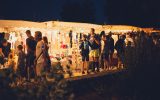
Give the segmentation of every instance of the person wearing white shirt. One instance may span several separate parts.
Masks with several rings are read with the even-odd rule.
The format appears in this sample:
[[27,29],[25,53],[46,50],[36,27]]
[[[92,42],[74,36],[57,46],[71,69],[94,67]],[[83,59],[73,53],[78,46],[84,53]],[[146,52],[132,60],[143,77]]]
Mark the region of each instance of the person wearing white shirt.
[[40,31],[36,31],[38,32],[35,32],[35,38],[37,42],[36,49],[36,62],[37,60],[36,67],[36,73],[38,77],[41,76],[42,76],[42,74],[44,71],[44,62],[45,64],[44,60],[45,62],[44,58],[45,60],[43,53],[44,48],[45,50],[45,45],[42,39],[42,33]]

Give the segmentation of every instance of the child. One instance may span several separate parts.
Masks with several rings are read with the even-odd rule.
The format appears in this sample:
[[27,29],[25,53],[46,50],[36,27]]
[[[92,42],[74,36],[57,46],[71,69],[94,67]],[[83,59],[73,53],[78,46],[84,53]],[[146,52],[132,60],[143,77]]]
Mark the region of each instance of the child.
[[13,54],[11,53],[10,52],[8,60],[8,64],[9,70],[10,68],[12,72],[15,72],[16,71],[15,66],[15,62],[13,58]]
[[21,77],[25,77],[25,64],[26,56],[23,50],[23,46],[22,45],[18,45],[17,49],[18,47],[18,59],[17,66],[17,70]]
[[82,60],[83,64],[82,69],[82,74],[85,74],[84,69],[85,63],[87,68],[87,73],[89,74],[88,68],[89,56],[89,49],[90,43],[87,39],[87,36],[85,35],[83,35],[82,40],[83,40],[82,43],[81,43],[79,48],[81,49]]

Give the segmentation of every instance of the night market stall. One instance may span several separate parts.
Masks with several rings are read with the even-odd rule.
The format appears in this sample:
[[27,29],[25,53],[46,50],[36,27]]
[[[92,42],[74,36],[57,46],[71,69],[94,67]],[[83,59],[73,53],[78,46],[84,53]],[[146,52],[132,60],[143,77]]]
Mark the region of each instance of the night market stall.
[[11,44],[11,48],[13,52],[14,50],[14,54],[16,54],[16,47],[20,44],[22,44],[24,46],[24,50],[26,53],[25,46],[26,46],[25,41],[27,37],[25,33],[27,29],[28,30],[31,30],[32,36],[34,36],[35,31],[41,31],[43,36],[47,36],[48,37],[49,45],[49,52],[52,62],[58,62],[59,58],[63,63],[61,63],[65,66],[67,64],[66,61],[71,60],[73,68],[78,68],[81,62],[81,58],[79,48],[80,41],[82,37],[83,34],[87,34],[90,33],[90,28],[94,28],[97,34],[104,30],[107,34],[111,32],[112,34],[113,32],[113,37],[116,42],[118,38],[117,35],[118,34],[123,34],[128,32],[139,31],[142,29],[140,28],[131,26],[117,25],[100,25],[84,23],[68,22],[55,21],[41,22],[19,21],[21,20],[0,20],[0,32],[3,33],[4,33],[4,38],[6,38]]

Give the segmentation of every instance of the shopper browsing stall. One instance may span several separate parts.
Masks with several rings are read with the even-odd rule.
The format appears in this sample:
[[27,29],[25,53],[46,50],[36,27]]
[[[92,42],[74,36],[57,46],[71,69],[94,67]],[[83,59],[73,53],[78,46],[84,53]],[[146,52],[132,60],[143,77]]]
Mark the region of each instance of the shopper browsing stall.
[[109,70],[109,64],[110,66],[109,61],[109,36],[106,36],[104,30],[101,35],[101,52],[100,56],[101,64],[103,66],[100,66],[104,69]]
[[90,56],[92,59],[92,67],[93,69],[92,70],[94,73],[95,69],[96,68],[97,68],[97,72],[99,72],[99,57],[100,53],[99,55],[100,43],[100,39],[98,35],[96,34],[95,33],[95,29],[93,28],[91,28],[91,31],[89,35],[89,39],[91,46]]
[[32,37],[31,32],[32,31],[28,30],[27,29],[26,34],[28,38],[26,40],[26,48],[27,52],[26,61],[26,68],[27,78],[28,80],[31,76],[31,78],[35,76],[35,73],[34,68],[35,70],[34,65],[35,56],[36,44],[36,40],[35,42],[33,35]]
[[84,68],[86,64],[87,72],[88,74],[89,72],[89,68],[88,70],[89,63],[88,65],[89,61],[89,49],[90,43],[87,39],[87,36],[85,35],[84,34],[82,40],[83,40],[79,47],[81,49],[82,63],[83,63],[82,68],[82,74],[85,74]]
[[23,46],[22,45],[18,45],[17,49],[18,47],[18,57],[17,66],[17,70],[21,77],[25,77],[25,65],[26,61],[25,63],[26,59],[26,56],[23,50]]
[[[3,65],[4,63],[4,55],[2,51],[2,47],[0,45],[0,64]],[[1,66],[0,65],[0,67],[1,67]]]
[[43,57],[46,59],[44,59],[46,63],[46,65],[45,66],[47,71],[49,71],[51,67],[51,62],[48,50],[49,50],[49,45],[48,47],[49,42],[48,44],[48,39],[45,35],[43,38],[43,41],[45,45],[44,44],[45,49],[44,52],[45,56]]
[[46,65],[45,67],[46,63],[45,59],[46,55],[45,50],[46,50],[44,41],[42,39],[42,33],[40,31],[36,31],[35,34],[35,40],[37,41],[36,50],[36,73],[38,77],[40,77],[44,74],[42,73],[45,72],[45,69]]
[[5,39],[3,39],[2,42],[2,51],[6,59],[7,57],[8,59],[8,57],[11,52],[11,43],[10,43]]
[[122,67],[124,63],[124,59],[125,47],[126,46],[125,41],[126,37],[127,36],[124,35],[120,36],[120,38],[118,40],[115,45],[115,49],[117,50],[118,62],[118,68]]
[[[114,66],[113,65],[113,61],[114,47],[114,39],[112,37],[112,33],[110,32],[108,36],[109,36],[109,60],[110,66]],[[114,67],[112,67],[112,68],[113,68]]]

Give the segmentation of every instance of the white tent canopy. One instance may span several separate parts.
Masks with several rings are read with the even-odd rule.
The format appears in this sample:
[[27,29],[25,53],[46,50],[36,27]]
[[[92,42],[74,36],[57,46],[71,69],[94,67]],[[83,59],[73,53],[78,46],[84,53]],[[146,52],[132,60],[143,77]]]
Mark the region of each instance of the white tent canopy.
[[47,26],[43,23],[35,22],[26,21],[16,20],[0,20],[0,27],[2,28],[6,28],[4,27],[9,28],[18,27],[22,27],[35,28],[44,28]]
[[104,25],[103,28],[106,32],[115,32],[113,33],[120,32],[121,33],[122,31],[122,33],[134,31],[141,31],[142,29],[138,27],[133,26],[121,25]]
[[102,27],[102,25],[91,24],[87,23],[83,23],[69,22],[54,21],[50,21],[48,22],[44,22],[47,26],[47,28],[52,29],[58,29],[59,31],[66,32],[67,30],[67,32],[71,30],[75,31],[73,32],[79,32],[77,33],[83,32],[81,33],[85,32],[83,33],[89,33],[90,32],[90,28],[94,28],[96,32],[97,33],[98,33],[103,30]]
[[[47,36],[50,43],[50,47],[49,52],[50,54],[55,56],[58,52],[58,54],[72,54],[72,50],[66,51],[63,53],[64,52],[63,49],[61,51],[61,44],[69,46],[70,42],[69,31],[72,30],[73,32],[73,43],[77,43],[77,36],[80,37],[80,34],[77,33],[82,33],[86,34],[89,33],[91,28],[94,28],[96,33],[100,33],[101,31],[105,31],[106,33],[111,31],[112,32],[118,33],[120,34],[129,31],[137,31],[142,28],[140,28],[132,26],[116,25],[101,25],[85,23],[67,22],[56,21],[40,22],[36,22],[17,20],[0,20],[0,32],[10,33],[9,34],[7,38],[11,43],[13,48],[15,49],[19,43],[24,43],[24,46],[26,41],[25,41],[27,37],[25,33],[26,30],[31,30],[32,35],[34,35],[35,31],[41,31],[43,36]],[[112,36],[114,37],[115,41],[118,39],[116,34]],[[79,44],[75,45],[76,46]],[[7,35],[6,33],[5,35]]]
[[42,31],[42,30],[47,31],[56,31],[54,30],[65,33],[70,31],[71,29],[73,32],[80,33],[88,33],[90,32],[90,28],[94,28],[97,34],[98,33],[99,33],[104,30],[104,31],[108,32],[112,31],[110,32],[124,32],[133,31],[137,31],[141,30],[141,28],[132,26],[122,25],[101,25],[85,23],[68,22],[55,21],[41,22],[21,21],[23,20],[0,20],[0,32],[12,31],[16,31],[22,29],[20,30],[31,29]]

